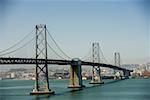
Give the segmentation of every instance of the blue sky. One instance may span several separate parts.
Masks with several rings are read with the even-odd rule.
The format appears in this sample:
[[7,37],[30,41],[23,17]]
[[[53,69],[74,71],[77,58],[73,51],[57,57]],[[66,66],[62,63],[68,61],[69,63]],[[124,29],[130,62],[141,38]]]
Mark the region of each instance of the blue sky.
[[69,0],[25,0],[0,0],[0,13],[1,11],[0,20],[0,50],[2,50],[17,42],[17,40],[29,33],[32,29],[33,30],[36,24],[46,24],[48,29],[51,33],[57,42],[64,51],[73,58],[79,57],[79,58],[83,57],[87,53],[93,42],[99,42],[104,54],[108,61],[113,62],[114,52],[120,52],[122,59],[124,63],[144,63],[148,62],[148,58],[150,55],[150,34],[149,28],[150,2],[147,0]]

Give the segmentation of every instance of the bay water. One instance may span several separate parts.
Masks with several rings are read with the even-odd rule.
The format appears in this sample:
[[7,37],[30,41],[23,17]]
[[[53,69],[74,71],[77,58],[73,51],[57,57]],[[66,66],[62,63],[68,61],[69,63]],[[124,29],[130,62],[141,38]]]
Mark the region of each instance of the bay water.
[[0,100],[150,100],[150,79],[129,79],[125,80],[118,81],[112,80],[104,80],[105,84],[99,85],[93,85],[89,84],[90,80],[87,80],[83,81],[83,83],[86,87],[79,91],[76,91],[72,92],[71,89],[67,88],[69,84],[69,80],[50,80],[50,88],[55,91],[55,95],[49,96],[45,95],[39,96],[34,96],[29,94],[32,90],[33,84],[34,86],[34,81],[30,80],[0,80]]

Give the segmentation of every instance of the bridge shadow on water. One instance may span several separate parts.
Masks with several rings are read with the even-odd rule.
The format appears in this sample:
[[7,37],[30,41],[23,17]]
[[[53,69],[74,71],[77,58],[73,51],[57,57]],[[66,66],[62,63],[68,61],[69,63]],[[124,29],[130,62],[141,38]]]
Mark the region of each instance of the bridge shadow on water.
[[79,92],[83,90],[94,88],[97,88],[98,87],[107,85],[115,83],[120,81],[124,81],[122,80],[111,80],[113,81],[106,82],[103,84],[94,84],[90,86],[86,86],[81,89],[73,89],[69,91],[63,92],[64,93],[54,94],[57,95],[64,95],[66,93],[74,93]]
[[90,86],[86,87],[87,86],[83,87],[83,89],[76,90],[72,90],[68,92],[76,92],[81,91],[87,89],[94,88],[107,85],[115,83],[120,81],[124,81],[122,80],[111,80],[113,81],[106,82],[103,84],[94,84]]
[[71,90],[59,93],[55,93],[54,95],[36,95],[34,99],[35,100],[45,99],[48,100],[53,97],[56,96],[60,96],[70,94],[75,94],[83,91],[83,90],[95,88],[107,85],[115,83],[120,81],[124,81],[122,80],[113,80],[106,82],[103,84],[94,84],[86,87],[86,86],[81,89],[77,88],[75,89],[71,89]]

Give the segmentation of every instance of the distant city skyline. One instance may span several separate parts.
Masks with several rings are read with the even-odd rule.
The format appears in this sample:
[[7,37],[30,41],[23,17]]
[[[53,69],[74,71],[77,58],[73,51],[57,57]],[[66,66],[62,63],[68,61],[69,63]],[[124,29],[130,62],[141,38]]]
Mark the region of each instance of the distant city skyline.
[[[87,1],[83,0],[79,1],[71,0],[72,1],[66,0],[55,0],[57,1],[51,0],[15,0],[11,1],[5,0],[0,0],[0,13],[1,11],[0,20],[0,51],[4,50],[17,42],[32,30],[34,29],[35,25],[40,24],[46,24],[48,29],[62,49],[70,56],[73,58],[77,58],[77,57],[81,58],[88,53],[89,48],[91,48],[93,42],[99,42],[102,49],[106,58],[109,62],[113,63],[114,56],[114,52],[120,52],[123,63],[140,64],[146,63],[150,61],[150,4],[149,0],[93,0],[95,1],[89,0]],[[27,51],[25,48],[24,52],[31,52],[28,55],[34,56],[32,51]],[[16,53],[15,56],[19,56],[22,54]],[[25,53],[21,55],[26,55]]]

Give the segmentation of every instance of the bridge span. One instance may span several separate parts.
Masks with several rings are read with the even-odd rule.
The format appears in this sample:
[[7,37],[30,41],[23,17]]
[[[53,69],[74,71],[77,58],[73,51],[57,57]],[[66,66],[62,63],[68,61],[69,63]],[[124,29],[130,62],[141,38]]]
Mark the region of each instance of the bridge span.
[[[0,62],[1,66],[3,64],[38,64],[36,63],[41,64],[43,64],[48,63],[46,64],[61,65],[73,65],[73,64],[78,62],[79,61],[71,60],[64,60],[50,59],[42,59],[28,58],[9,58],[11,57],[7,58],[2,57],[1,59],[0,57]],[[116,66],[110,64],[98,63],[91,62],[81,61],[81,65],[92,66],[98,66],[102,67],[111,68],[116,70],[129,71],[133,71],[131,70],[130,70]]]
[[[15,64],[38,64],[45,65],[43,64],[59,65],[68,65],[72,66],[70,68],[71,72],[70,70],[70,83],[69,88],[83,89],[81,88],[85,86],[83,85],[82,80],[82,66],[81,68],[82,64],[84,66],[94,66],[110,68],[117,70],[119,70],[123,72],[125,80],[126,79],[127,79],[132,71],[133,70],[130,70],[116,66],[108,64],[100,63],[89,62],[78,60],[80,59],[65,60],[49,59],[42,59],[26,58],[6,58],[2,57],[4,58],[0,58],[0,65]],[[54,91],[50,90],[52,89],[47,90],[43,90],[43,89],[41,90],[34,90],[29,94],[54,94]],[[90,83],[92,84],[103,84],[102,80],[100,79],[101,80],[94,80],[94,81]],[[37,89],[40,88],[48,88],[45,86],[38,86]],[[42,68],[39,67],[42,72],[43,70],[44,67]],[[100,73],[99,76],[101,78]],[[49,72],[45,73],[48,74],[48,73]]]
[[[130,70],[123,68],[120,67],[120,55],[119,53],[115,53],[115,65],[108,64],[108,62],[104,63],[101,63],[100,54],[100,50],[99,43],[96,43],[98,42],[92,44],[92,59],[89,61],[77,59],[73,59],[70,57],[65,53],[63,51],[58,45],[54,39],[51,35],[49,31],[47,30],[46,25],[43,25],[39,24],[41,25],[36,25],[35,30],[36,30],[34,39],[33,37],[32,40],[32,42],[35,38],[35,58],[23,58],[15,57],[17,58],[9,57],[2,57],[8,54],[12,53],[24,47],[25,45],[30,44],[31,41],[28,42],[24,45],[23,46],[9,52],[8,51],[14,47],[16,47],[21,41],[5,50],[1,51],[0,52],[0,65],[4,65],[9,64],[13,65],[14,64],[34,64],[35,66],[35,85],[33,91],[32,90],[30,94],[54,94],[54,91],[51,90],[49,86],[48,68],[48,64],[55,65],[70,65],[70,82],[68,87],[71,88],[77,88],[82,89],[84,86],[82,82],[82,66],[92,66],[92,79],[90,83],[91,84],[101,84],[105,83],[102,80],[101,76],[101,72],[100,67],[104,67],[122,71],[123,73],[124,78],[126,79],[129,77],[130,73],[133,70]],[[61,58],[64,58],[58,54],[49,44],[47,40],[47,32],[53,42],[62,54],[66,56],[65,57],[69,58],[69,60],[49,59],[48,58],[48,52],[47,47],[49,47],[55,54]],[[102,56],[105,58],[103,54],[102,52]],[[23,38],[22,41],[26,39],[24,38]]]

